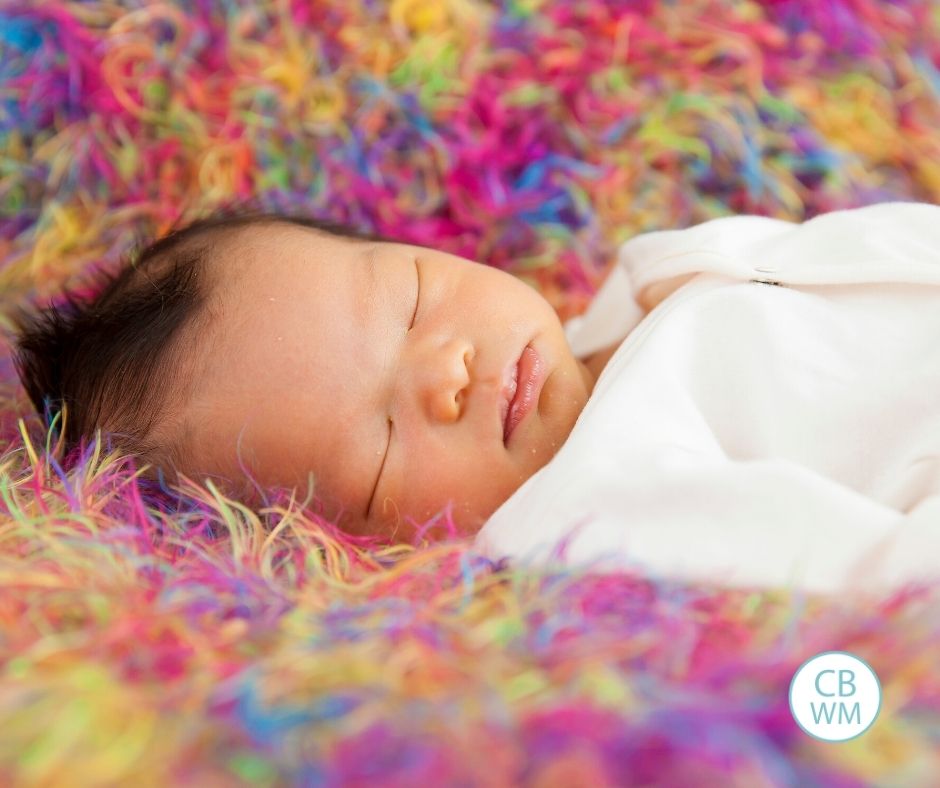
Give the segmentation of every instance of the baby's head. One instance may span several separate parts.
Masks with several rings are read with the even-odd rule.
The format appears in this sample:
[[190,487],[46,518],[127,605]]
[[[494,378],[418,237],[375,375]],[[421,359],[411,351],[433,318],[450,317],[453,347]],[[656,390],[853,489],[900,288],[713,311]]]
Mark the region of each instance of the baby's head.
[[[172,480],[177,472],[193,478],[211,477],[232,496],[252,497],[253,483],[305,488],[313,472],[316,494],[340,525],[353,533],[382,533],[410,539],[413,523],[422,524],[452,504],[451,515],[462,532],[473,533],[527,479],[549,461],[567,438],[593,389],[594,375],[572,354],[555,311],[533,288],[505,272],[443,252],[357,233],[341,226],[312,220],[258,214],[199,221],[149,246],[133,263],[109,278],[92,302],[69,297],[65,305],[18,316],[16,367],[36,409],[66,405],[65,446],[91,439],[98,427],[121,447]],[[520,383],[512,410],[507,399],[520,358]],[[528,392],[531,406],[521,419],[518,406]]]

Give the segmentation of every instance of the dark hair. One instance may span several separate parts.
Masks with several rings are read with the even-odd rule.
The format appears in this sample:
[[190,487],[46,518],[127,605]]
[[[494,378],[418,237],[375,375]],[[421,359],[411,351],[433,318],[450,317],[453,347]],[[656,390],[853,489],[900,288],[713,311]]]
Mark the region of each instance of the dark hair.
[[90,441],[98,429],[112,437],[111,445],[152,465],[149,475],[180,463],[179,447],[167,437],[172,424],[168,399],[172,390],[185,387],[188,370],[175,352],[190,333],[199,332],[209,317],[201,308],[208,296],[206,265],[215,235],[256,224],[289,223],[337,236],[363,241],[381,242],[393,240],[330,221],[289,214],[224,210],[174,230],[144,248],[114,273],[95,272],[100,278],[90,289],[98,294],[89,300],[65,292],[63,303],[51,303],[37,311],[17,308],[11,316],[15,327],[14,366],[33,405],[51,427],[54,412],[60,411],[65,458],[75,447]]

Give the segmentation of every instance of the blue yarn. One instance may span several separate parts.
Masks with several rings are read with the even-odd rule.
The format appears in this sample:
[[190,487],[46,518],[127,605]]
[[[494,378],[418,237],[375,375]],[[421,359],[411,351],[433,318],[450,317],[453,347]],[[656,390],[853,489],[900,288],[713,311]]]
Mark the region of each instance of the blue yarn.
[[[36,23],[30,20],[21,18],[12,18],[0,13],[0,42],[18,49],[24,52],[30,53],[39,47],[42,41],[42,37],[36,28]],[[3,58],[0,62],[4,62],[7,58]]]

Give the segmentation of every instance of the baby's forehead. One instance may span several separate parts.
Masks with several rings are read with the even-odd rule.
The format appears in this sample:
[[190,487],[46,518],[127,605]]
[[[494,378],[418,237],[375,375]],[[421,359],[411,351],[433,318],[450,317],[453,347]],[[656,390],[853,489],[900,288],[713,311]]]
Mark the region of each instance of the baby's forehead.
[[[209,332],[193,338],[192,345],[202,357],[188,411],[195,442],[217,462],[216,450],[232,457],[242,423],[253,420],[245,439],[251,438],[266,464],[299,468],[319,456],[340,456],[348,433],[340,424],[363,422],[359,416],[368,409],[367,386],[350,387],[351,371],[375,365],[379,352],[377,338],[384,326],[362,298],[364,255],[372,243],[332,236],[300,227],[272,225],[227,235],[217,246],[216,289],[206,306],[211,313]],[[334,467],[330,487],[351,492],[358,503],[364,483],[357,468]],[[315,448],[297,439],[300,430],[305,440],[316,438]]]
[[390,242],[365,240],[344,237],[294,224],[278,222],[233,228],[204,239],[202,253],[206,263],[205,278],[209,310],[218,318],[220,312],[250,308],[290,296],[301,296],[309,292],[308,286],[333,286],[355,274],[356,262],[369,254],[370,249],[387,246]]
[[338,250],[351,252],[369,245],[385,245],[388,241],[372,241],[339,235],[324,230],[287,221],[270,221],[253,223],[237,227],[216,229],[209,238],[209,250],[214,261],[226,271],[230,271],[242,263],[260,264],[268,269],[280,260],[288,259],[282,255],[289,252],[295,253],[301,249],[309,253],[334,253]]

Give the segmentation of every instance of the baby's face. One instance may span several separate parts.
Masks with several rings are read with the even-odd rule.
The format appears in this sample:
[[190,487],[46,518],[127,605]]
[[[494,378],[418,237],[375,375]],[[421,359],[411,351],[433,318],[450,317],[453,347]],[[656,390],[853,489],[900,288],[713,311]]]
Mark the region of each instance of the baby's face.
[[[334,511],[327,513],[349,532],[392,534],[404,540],[451,501],[453,519],[464,534],[474,533],[519,486],[553,457],[570,433],[593,388],[593,375],[571,353],[555,311],[534,289],[505,272],[443,252],[405,244],[356,242],[288,224],[247,227],[222,243],[211,264],[213,329],[197,350],[202,366],[191,401],[183,408],[186,473],[244,479],[238,463],[239,440],[242,460],[261,484],[306,487],[308,472],[315,474],[315,494]],[[532,406],[504,441],[508,382],[528,346],[523,370],[539,366]]]

